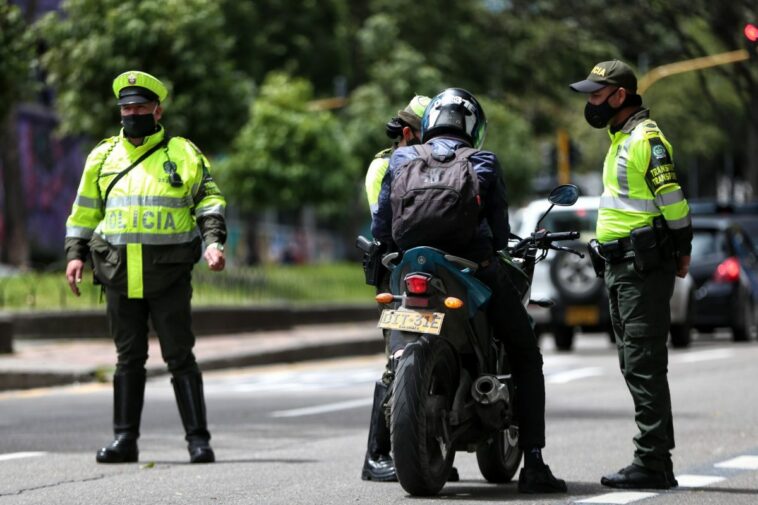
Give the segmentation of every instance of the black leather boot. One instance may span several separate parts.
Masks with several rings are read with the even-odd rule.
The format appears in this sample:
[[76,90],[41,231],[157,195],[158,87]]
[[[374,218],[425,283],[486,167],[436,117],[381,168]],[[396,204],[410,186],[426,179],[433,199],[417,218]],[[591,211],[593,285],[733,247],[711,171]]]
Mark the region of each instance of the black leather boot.
[[361,476],[362,480],[369,480],[385,482],[392,482],[397,481],[394,464],[390,454],[391,446],[390,431],[387,425],[383,405],[387,395],[388,386],[381,381],[377,381],[375,385],[374,397],[369,430],[367,449]]
[[191,463],[211,463],[215,461],[215,454],[209,444],[210,434],[207,429],[206,412],[204,398],[202,376],[199,372],[191,372],[172,377],[172,381],[179,411],[186,434]]
[[138,451],[137,440],[139,436],[139,428],[144,400],[145,380],[145,372],[143,370],[138,372],[131,371],[127,372],[116,372],[113,377],[114,399],[114,414],[113,419],[115,440],[110,444],[97,451],[96,461],[100,463],[122,463],[138,461]]

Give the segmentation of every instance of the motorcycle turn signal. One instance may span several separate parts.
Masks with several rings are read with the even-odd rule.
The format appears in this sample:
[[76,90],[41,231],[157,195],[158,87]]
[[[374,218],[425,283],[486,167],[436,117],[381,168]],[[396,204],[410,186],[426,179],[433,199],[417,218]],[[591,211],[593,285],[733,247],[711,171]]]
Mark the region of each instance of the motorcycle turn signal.
[[462,307],[463,307],[464,303],[463,301],[457,298],[453,297],[448,297],[444,300],[444,304],[447,308],[452,309],[458,309]]
[[393,302],[394,300],[394,295],[391,293],[380,293],[375,296],[376,303],[377,302],[381,304],[388,304]]

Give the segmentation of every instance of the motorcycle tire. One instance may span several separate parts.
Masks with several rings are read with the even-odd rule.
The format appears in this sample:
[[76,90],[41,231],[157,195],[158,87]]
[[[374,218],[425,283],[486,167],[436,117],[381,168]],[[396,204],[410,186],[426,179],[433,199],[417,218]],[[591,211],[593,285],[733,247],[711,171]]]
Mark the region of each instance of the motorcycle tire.
[[405,347],[393,384],[393,397],[391,411],[391,438],[396,474],[403,489],[413,496],[435,496],[447,481],[454,461],[455,451],[445,445],[447,414],[451,410],[459,378],[459,363],[451,346],[442,339],[429,340],[423,338]]
[[523,452],[518,446],[518,427],[511,427],[498,433],[486,443],[477,448],[476,455],[479,468],[482,475],[488,482],[501,484],[510,482],[514,476],[520,465]]

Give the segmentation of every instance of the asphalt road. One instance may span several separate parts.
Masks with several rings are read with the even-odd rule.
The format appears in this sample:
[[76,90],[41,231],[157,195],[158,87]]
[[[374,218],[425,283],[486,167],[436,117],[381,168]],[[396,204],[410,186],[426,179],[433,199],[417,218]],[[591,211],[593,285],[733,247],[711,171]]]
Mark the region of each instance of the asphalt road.
[[383,367],[381,356],[207,373],[205,377],[210,426],[218,462],[212,465],[190,465],[169,379],[162,377],[148,382],[138,464],[99,465],[94,462],[95,449],[110,440],[111,393],[109,385],[76,386],[0,394],[0,504],[330,504],[367,503],[376,504],[452,502],[466,504],[493,502],[554,504],[575,503],[713,504],[758,504],[758,344],[735,345],[724,339],[699,339],[690,350],[671,352],[670,376],[678,447],[674,453],[675,471],[682,485],[676,491],[624,494],[600,486],[599,477],[627,465],[632,457],[634,428],[631,400],[618,370],[616,356],[603,335],[580,336],[573,354],[556,354],[546,339],[544,349],[548,403],[546,460],[557,475],[568,480],[568,495],[526,497],[517,493],[514,485],[488,485],[479,474],[474,454],[458,453],[455,464],[463,480],[446,485],[438,499],[410,499],[397,483],[366,483],[359,478],[365,444],[373,383]]

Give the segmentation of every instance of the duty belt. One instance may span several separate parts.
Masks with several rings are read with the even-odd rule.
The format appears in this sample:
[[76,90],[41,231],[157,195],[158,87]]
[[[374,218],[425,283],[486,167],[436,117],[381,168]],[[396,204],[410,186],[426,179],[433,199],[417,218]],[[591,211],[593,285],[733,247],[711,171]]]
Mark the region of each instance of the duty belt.
[[603,257],[610,263],[616,263],[633,259],[634,257],[634,253],[631,242],[630,237],[624,237],[622,238],[599,244],[599,250]]

